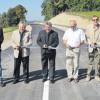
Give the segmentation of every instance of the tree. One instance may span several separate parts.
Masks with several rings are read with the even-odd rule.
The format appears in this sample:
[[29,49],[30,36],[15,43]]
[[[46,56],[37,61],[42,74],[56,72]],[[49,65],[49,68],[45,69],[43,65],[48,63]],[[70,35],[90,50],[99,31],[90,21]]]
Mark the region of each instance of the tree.
[[14,8],[10,8],[8,11],[7,15],[8,19],[8,22],[9,26],[15,26],[18,22],[18,21],[15,9]]
[[6,12],[4,12],[1,16],[1,20],[3,27],[8,27],[9,26],[8,22],[8,18]]
[[50,1],[51,0],[44,0],[44,1],[41,7],[42,7],[43,11],[42,9],[42,15],[46,16],[45,17],[45,20],[47,20],[53,17],[53,10],[52,5]]
[[25,13],[26,15],[27,11],[22,5],[19,5],[13,8],[11,8],[9,9],[7,14],[8,18],[8,22],[10,26],[17,25],[18,24],[20,20],[26,20]]
[[27,12],[27,10],[25,9],[26,8],[21,5],[19,5],[15,7],[15,9],[16,15],[19,20],[26,20],[25,15]]
[[20,5],[15,6],[17,7],[11,8],[6,12],[5,11],[2,15],[1,13],[0,15],[3,25],[3,27],[14,26],[16,26],[19,22],[21,20],[25,20],[26,22],[26,16],[27,10],[21,5]]
[[100,0],[44,0],[43,4],[42,5],[42,15],[44,15],[46,20],[47,18],[48,20],[52,17],[57,15],[58,14],[62,12],[69,11],[100,11]]
[[54,16],[55,16],[61,12],[62,12],[66,10],[66,8],[67,8],[69,7],[65,4],[65,0],[44,0],[44,2],[42,4],[42,15],[46,16],[45,17],[45,20],[48,20]]

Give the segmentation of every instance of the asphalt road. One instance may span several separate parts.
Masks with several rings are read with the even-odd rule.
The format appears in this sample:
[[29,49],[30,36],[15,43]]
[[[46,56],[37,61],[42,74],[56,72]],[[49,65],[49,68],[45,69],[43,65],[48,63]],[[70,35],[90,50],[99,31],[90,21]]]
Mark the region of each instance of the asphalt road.
[[[30,64],[30,80],[29,84],[24,84],[22,77],[22,66],[21,69],[21,79],[19,83],[14,85],[13,83],[12,85],[13,77],[12,79],[13,73],[13,52],[11,48],[9,48],[6,50],[2,52],[2,58],[3,74],[4,80],[6,83],[6,87],[2,88],[0,86],[0,100],[100,100],[100,82],[94,81],[96,80],[91,80],[90,82],[86,82],[85,80],[87,68],[87,60],[88,62],[87,55],[87,49],[83,46],[81,50],[80,63],[80,71],[79,69],[80,80],[77,84],[73,82],[69,83],[67,79],[67,73],[65,65],[65,59],[66,61],[65,54],[65,49],[62,43],[62,39],[63,33],[62,31],[56,29],[57,33],[58,32],[60,40],[60,42],[59,46],[57,50],[56,63],[56,69],[55,82],[54,84],[46,83],[48,84],[43,83],[45,84],[42,83],[41,68],[41,63],[40,58],[41,60],[40,54],[40,50],[36,42],[37,36],[42,27],[39,25],[33,25],[33,31],[32,29],[33,39],[33,46],[37,47],[33,49],[31,49]],[[44,97],[46,92],[47,98],[48,99],[44,99],[43,96],[44,94]],[[43,88],[46,87],[46,89]]]

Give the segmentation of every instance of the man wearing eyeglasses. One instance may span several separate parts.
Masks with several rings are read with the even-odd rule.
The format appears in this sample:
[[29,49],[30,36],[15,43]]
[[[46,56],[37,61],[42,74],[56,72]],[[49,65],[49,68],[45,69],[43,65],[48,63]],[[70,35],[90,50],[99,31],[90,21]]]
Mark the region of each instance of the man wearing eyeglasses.
[[88,48],[89,52],[89,64],[87,74],[86,81],[90,81],[91,79],[91,73],[93,68],[93,64],[95,68],[94,67],[95,71],[95,79],[98,81],[100,81],[99,75],[100,75],[99,69],[100,63],[100,48],[97,48],[97,46],[100,46],[100,30],[99,17],[97,16],[93,16],[92,19],[92,26],[88,28],[87,33],[87,39],[89,46],[89,50]]

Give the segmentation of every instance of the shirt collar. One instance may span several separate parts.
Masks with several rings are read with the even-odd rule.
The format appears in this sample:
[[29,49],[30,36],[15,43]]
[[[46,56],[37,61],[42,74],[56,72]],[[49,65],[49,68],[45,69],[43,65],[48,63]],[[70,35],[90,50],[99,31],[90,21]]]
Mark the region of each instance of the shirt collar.
[[70,31],[74,31],[73,32],[78,30],[77,26],[74,30],[71,28],[70,27]]
[[19,34],[22,34],[26,32],[26,30],[22,32],[19,31]]
[[51,30],[48,32],[47,33],[45,29],[44,31],[48,34],[49,34],[53,31]]

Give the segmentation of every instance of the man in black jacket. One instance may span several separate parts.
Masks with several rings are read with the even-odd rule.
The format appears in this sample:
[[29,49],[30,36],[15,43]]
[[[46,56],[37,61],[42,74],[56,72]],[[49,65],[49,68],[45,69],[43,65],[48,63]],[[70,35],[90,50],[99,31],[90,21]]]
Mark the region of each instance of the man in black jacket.
[[0,22],[0,84],[2,87],[6,85],[3,83],[2,76],[2,72],[1,59],[1,46],[4,39],[2,26],[1,21]]
[[[56,33],[53,29],[52,31],[52,24],[50,22],[46,22],[44,26],[44,30],[40,31],[39,36],[38,34],[37,42],[38,44],[41,48],[41,55],[42,69],[43,73],[42,71],[43,75],[43,81],[44,83],[47,79],[48,77],[48,73],[49,75],[49,79],[51,82],[52,84],[54,81],[54,77],[55,69],[55,65],[56,51],[56,47],[58,46],[59,42],[59,40],[57,32]],[[48,72],[48,60],[49,61],[49,74]]]

